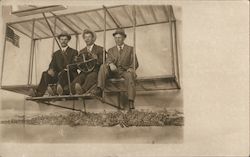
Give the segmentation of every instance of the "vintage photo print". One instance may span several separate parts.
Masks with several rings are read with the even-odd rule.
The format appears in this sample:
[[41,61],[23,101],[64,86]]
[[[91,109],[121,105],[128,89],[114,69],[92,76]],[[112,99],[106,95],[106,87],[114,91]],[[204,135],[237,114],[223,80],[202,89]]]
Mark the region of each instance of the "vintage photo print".
[[40,1],[36,0],[19,2],[15,0],[9,1],[1,1],[0,82],[0,157],[15,156],[62,157],[95,156],[108,157],[149,156],[249,156],[249,1],[129,1],[86,1],[74,0]]
[[184,119],[182,98],[180,60],[181,7],[170,5],[140,5],[78,6],[50,5],[46,6],[24,5],[7,6],[3,7],[3,16],[6,20],[5,30],[4,48],[2,65],[1,86],[4,97],[2,101],[2,142],[54,143],[74,142],[79,143],[147,143],[182,143]]

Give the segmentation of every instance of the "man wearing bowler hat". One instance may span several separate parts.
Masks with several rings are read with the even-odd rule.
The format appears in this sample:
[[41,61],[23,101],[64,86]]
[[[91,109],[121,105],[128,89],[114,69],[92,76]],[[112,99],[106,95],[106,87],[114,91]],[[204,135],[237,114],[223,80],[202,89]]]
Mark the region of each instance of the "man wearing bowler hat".
[[[135,88],[135,84],[136,74],[134,68],[137,69],[139,65],[138,64],[137,57],[133,58],[134,48],[125,44],[124,41],[125,40],[127,35],[126,35],[124,30],[120,28],[113,33],[113,35],[116,45],[108,50],[107,55],[106,64],[102,64],[102,65],[98,74],[98,79],[97,86],[98,88],[96,94],[100,96],[105,87],[105,82],[108,77],[121,77],[125,79],[125,81],[127,88],[129,103],[129,108],[130,110],[134,109],[134,102],[136,93]],[[134,58],[135,60],[135,66],[134,63]]]
[[[50,95],[56,95],[56,92],[58,95],[69,94],[65,91],[68,91],[68,80],[67,69],[67,65],[70,64],[74,63],[74,58],[78,55],[78,51],[68,46],[68,42],[70,41],[71,37],[67,32],[63,32],[57,37],[60,43],[60,49],[53,53],[52,59],[47,70],[42,73],[42,76],[40,82],[38,86],[35,90],[31,90],[30,92],[30,96],[43,96],[47,89]],[[70,77],[71,82],[77,75],[77,68],[73,66],[70,66],[70,71],[69,69]],[[56,89],[54,89],[50,86],[47,86],[50,84],[56,84]]]
[[[73,94],[78,94],[80,95],[86,93],[91,87],[97,83],[97,79],[98,73],[100,67],[103,62],[103,47],[100,46],[95,44],[96,38],[96,33],[93,31],[89,29],[85,29],[82,36],[86,44],[86,48],[85,46],[82,50],[81,49],[77,58],[78,61],[83,62],[83,68],[79,68],[79,70],[81,70],[80,74],[76,77],[72,83],[72,88]],[[88,68],[84,66],[87,64]]]

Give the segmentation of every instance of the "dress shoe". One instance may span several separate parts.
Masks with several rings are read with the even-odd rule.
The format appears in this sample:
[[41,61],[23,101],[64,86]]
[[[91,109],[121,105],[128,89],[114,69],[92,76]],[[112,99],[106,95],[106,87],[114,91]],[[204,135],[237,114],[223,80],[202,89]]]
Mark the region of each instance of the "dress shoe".
[[57,86],[57,94],[59,95],[63,95],[63,89],[61,85],[59,83]]
[[78,83],[76,83],[75,86],[75,91],[77,95],[81,95],[83,92],[81,85]]
[[55,94],[53,88],[50,86],[47,87],[47,91],[49,95],[50,96],[54,96]]

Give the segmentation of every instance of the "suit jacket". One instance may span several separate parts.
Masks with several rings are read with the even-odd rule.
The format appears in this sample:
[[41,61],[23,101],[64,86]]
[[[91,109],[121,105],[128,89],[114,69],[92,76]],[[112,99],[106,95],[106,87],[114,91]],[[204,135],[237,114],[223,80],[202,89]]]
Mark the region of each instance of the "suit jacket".
[[[121,55],[117,47],[118,46],[115,46],[109,49],[107,55],[107,61],[105,61],[109,64],[110,63],[114,63],[118,68],[118,70],[126,70],[130,68],[133,68],[133,47],[129,46],[125,44],[123,48],[123,53],[122,51]],[[136,54],[135,56],[135,68],[137,69],[139,66]]]
[[[102,47],[98,45],[94,44],[91,51],[92,54],[96,55],[97,59],[97,63],[95,67],[94,71],[99,71],[99,69],[100,67],[103,62],[103,47]],[[84,48],[81,50],[80,50],[79,54],[79,58],[80,56],[82,60],[83,58],[83,54],[86,60],[91,59],[94,57],[87,51],[87,47],[86,47]]]
[[[53,53],[52,59],[50,63],[49,68],[54,70],[57,74],[58,73],[67,68],[66,66],[69,64],[75,63],[74,62],[74,60],[77,55],[78,55],[78,51],[69,47],[66,50],[65,54],[64,56],[62,52],[60,51],[62,50],[57,50],[57,51]],[[72,76],[76,76],[77,74],[77,68],[74,66],[70,66],[70,72],[74,75]]]

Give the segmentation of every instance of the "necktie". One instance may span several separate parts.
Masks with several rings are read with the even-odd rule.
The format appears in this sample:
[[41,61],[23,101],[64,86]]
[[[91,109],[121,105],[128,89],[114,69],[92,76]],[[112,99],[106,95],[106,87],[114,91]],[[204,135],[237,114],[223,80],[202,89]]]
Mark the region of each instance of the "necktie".
[[122,46],[119,46],[119,49],[120,55],[123,51]]
[[92,54],[90,48],[90,47],[87,47],[87,49],[89,60],[92,56]]
[[91,52],[90,47],[87,47],[87,51],[90,52]]

